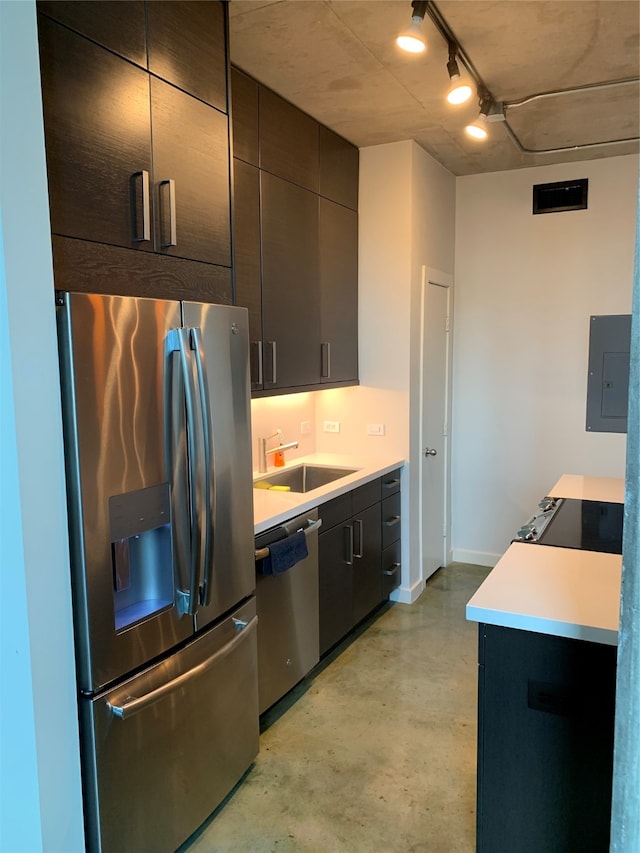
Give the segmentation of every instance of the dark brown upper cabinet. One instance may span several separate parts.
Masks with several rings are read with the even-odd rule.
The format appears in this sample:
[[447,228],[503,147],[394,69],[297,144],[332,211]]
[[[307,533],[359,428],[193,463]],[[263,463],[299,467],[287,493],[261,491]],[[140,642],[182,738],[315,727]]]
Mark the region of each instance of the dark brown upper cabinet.
[[[41,71],[52,234],[225,266],[231,265],[230,237],[228,116],[116,55],[40,13],[39,28]],[[179,4],[188,13],[191,6],[215,7],[222,34],[224,56],[224,10],[221,3]],[[185,14],[182,30],[189,28],[190,18]],[[78,6],[104,5],[79,2]]]
[[252,389],[258,396],[316,388],[358,384],[358,233],[357,210],[358,182],[358,149],[235,67],[231,73],[231,111],[233,123],[234,177],[234,271],[236,303],[249,309]]
[[356,212],[324,198],[319,198],[319,258],[321,361],[320,382],[324,384],[339,382],[358,382],[358,218]]
[[150,72],[221,111],[227,112],[226,54],[225,47],[225,11],[222,3],[185,0],[153,0],[147,4],[148,52],[148,67]]
[[259,134],[258,130],[259,114],[259,87],[258,83],[235,68],[231,68],[232,131],[233,149],[233,156],[254,166],[259,166]]
[[259,136],[260,168],[317,194],[319,186],[319,125],[315,120],[267,88],[261,85],[259,93]]
[[352,210],[358,210],[359,152],[357,148],[322,124],[319,129],[319,194]]
[[262,309],[264,362],[263,385],[265,390],[300,387],[318,383],[320,354],[318,224],[318,197],[313,193],[266,172],[261,172],[262,238]]
[[144,0],[40,0],[37,4],[38,11],[43,13],[115,53],[143,68],[147,69],[147,51],[145,5]]
[[263,386],[262,316],[261,236],[260,221],[260,174],[258,168],[234,157],[234,194],[233,217],[234,243],[234,262],[233,266],[236,304],[248,309],[249,321],[251,372],[251,380],[252,390],[261,390]]

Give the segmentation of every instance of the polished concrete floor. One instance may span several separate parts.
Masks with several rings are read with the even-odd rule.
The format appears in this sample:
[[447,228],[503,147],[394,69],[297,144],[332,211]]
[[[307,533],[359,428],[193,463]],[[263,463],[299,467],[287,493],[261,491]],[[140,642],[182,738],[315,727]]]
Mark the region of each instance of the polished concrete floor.
[[252,768],[216,813],[181,849],[190,853],[219,853],[223,851],[343,853],[473,853],[475,846],[476,685],[477,625],[465,621],[465,604],[490,570],[476,566],[455,563],[435,573],[414,605],[391,604],[363,627],[352,641],[343,643],[324,665],[263,717],[260,754]]

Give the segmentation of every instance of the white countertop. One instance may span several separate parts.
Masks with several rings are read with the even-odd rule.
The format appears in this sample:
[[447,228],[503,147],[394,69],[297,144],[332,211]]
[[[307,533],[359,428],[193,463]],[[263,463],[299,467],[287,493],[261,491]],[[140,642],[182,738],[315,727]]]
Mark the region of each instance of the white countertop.
[[625,482],[623,478],[615,478],[595,477],[571,474],[564,474],[548,493],[548,497],[558,497],[619,503],[624,503]]
[[[260,489],[253,489],[254,517],[254,529],[257,534],[284,522],[297,514],[302,513],[376,478],[404,466],[404,459],[397,457],[378,459],[323,453],[318,453],[296,458],[279,468],[269,466],[268,473],[277,474],[305,463],[331,467],[356,468],[356,472],[341,478],[329,484],[305,493],[271,491]],[[254,471],[254,479],[265,476]]]
[[[469,602],[466,609],[467,620],[614,645],[617,645],[619,617],[622,556],[618,555],[520,542],[514,542],[509,548]],[[547,496],[624,503],[624,479],[567,474],[562,476],[549,492]]]
[[467,620],[617,646],[619,615],[622,556],[612,554],[515,542],[510,547],[468,603],[466,610]]

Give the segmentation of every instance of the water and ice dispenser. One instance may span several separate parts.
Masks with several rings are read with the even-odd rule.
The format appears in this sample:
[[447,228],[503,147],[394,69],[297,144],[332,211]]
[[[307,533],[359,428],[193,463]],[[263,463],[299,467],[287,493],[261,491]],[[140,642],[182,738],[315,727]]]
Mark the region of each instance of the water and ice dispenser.
[[109,514],[113,577],[113,593],[116,631],[124,630],[132,625],[173,605],[174,601],[174,582],[169,484],[163,484],[109,497]]

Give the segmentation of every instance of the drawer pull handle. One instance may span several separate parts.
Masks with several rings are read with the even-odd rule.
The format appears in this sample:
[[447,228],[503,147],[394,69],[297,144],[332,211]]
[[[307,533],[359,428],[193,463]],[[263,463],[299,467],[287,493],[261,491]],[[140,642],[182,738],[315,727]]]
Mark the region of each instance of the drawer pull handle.
[[392,576],[396,575],[401,566],[401,563],[394,563],[389,569],[385,569],[382,573],[386,576]]
[[383,482],[383,488],[388,489],[394,488],[396,486],[400,484],[400,480],[399,478],[395,478],[390,480]]
[[392,527],[398,524],[400,520],[401,516],[394,516],[384,521],[384,525],[388,527]]

